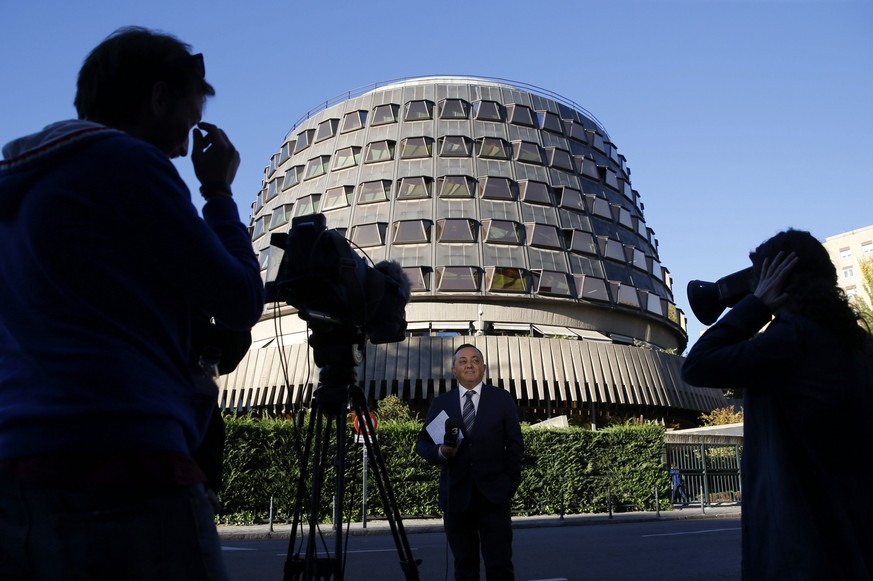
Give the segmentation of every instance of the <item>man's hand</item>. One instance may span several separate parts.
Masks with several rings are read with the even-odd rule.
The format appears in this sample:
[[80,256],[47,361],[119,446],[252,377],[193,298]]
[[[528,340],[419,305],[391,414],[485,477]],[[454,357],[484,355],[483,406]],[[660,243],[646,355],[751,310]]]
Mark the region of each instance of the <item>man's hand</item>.
[[460,440],[453,446],[448,446],[444,444],[440,445],[440,453],[446,460],[450,460],[457,454],[460,444]]
[[790,273],[799,260],[794,252],[786,255],[780,250],[770,263],[770,258],[764,260],[761,270],[761,274],[754,295],[767,305],[772,312],[776,312],[785,302],[788,298],[784,291],[785,284]]
[[[212,192],[230,195],[229,187],[234,179],[240,163],[240,157],[237,151],[226,135],[223,130],[212,124],[201,121],[193,130],[193,140],[192,161],[196,177],[205,186],[202,190],[205,198]],[[221,183],[225,186],[226,192],[219,192]]]

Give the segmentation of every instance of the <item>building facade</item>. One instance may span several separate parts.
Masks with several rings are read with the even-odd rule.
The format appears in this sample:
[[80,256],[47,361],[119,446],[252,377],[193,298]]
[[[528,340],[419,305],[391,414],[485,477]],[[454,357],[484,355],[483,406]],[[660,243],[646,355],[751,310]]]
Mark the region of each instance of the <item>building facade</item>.
[[[270,244],[270,233],[287,232],[294,217],[318,212],[370,261],[398,261],[412,284],[412,298],[406,309],[409,336],[402,342],[367,347],[366,364],[357,373],[370,402],[395,393],[417,409],[426,409],[430,398],[452,387],[450,360],[453,348],[466,341],[479,345],[489,365],[485,380],[513,392],[525,420],[565,414],[596,425],[608,416],[631,416],[687,422],[724,404],[720,391],[694,388],[679,379],[680,353],[686,345],[685,314],[674,303],[669,272],[661,263],[654,231],[646,221],[639,193],[631,186],[630,169],[603,126],[583,108],[548,91],[505,81],[464,77],[426,77],[395,82],[342,96],[311,112],[295,124],[265,170],[263,185],[252,208],[251,230],[266,282],[274,281],[283,250]],[[254,346],[235,372],[222,380],[222,405],[228,409],[265,408],[282,414],[307,405],[319,377],[306,342],[307,328],[291,305],[271,304],[254,332]]]
[[865,301],[867,305],[871,305],[871,298],[866,287],[861,265],[873,261],[873,225],[865,227],[826,238],[823,244],[827,250],[836,268],[838,277],[838,283],[850,299],[854,298]]

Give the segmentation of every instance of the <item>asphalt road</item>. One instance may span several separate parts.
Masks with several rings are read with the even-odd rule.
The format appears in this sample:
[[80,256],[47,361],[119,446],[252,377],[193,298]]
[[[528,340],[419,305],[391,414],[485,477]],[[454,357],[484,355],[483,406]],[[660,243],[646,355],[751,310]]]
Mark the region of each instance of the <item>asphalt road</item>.
[[[709,580],[740,580],[740,522],[738,517],[713,519],[671,520],[648,522],[618,522],[588,526],[524,528],[514,530],[514,561],[517,581],[638,580],[654,581]],[[287,539],[225,540],[222,544],[231,579],[235,581],[282,580],[288,545]],[[346,558],[345,579],[404,580],[391,535],[350,536]],[[421,581],[453,579],[451,572],[452,560],[442,532],[422,532],[407,535],[415,557],[421,560],[418,570]]]

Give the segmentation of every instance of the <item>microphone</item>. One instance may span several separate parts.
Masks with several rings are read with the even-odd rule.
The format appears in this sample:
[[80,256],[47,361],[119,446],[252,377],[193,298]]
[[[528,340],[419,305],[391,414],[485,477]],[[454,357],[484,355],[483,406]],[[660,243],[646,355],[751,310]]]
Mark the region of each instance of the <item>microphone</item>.
[[445,422],[445,435],[443,444],[450,447],[454,447],[457,445],[460,428],[460,421],[454,418],[448,418]]

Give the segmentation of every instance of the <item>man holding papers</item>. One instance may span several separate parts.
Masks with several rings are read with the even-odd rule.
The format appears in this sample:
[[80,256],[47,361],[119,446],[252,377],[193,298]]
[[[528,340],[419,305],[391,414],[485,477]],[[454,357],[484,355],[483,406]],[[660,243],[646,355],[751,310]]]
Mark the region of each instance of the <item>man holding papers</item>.
[[[511,500],[520,483],[523,442],[515,403],[511,395],[503,389],[484,384],[485,364],[481,351],[473,345],[463,344],[454,352],[452,371],[460,387],[434,399],[416,445],[416,452],[430,463],[440,465],[440,507],[444,512],[444,523],[448,542],[454,556],[456,580],[478,580],[480,546],[488,581],[514,579],[512,556]],[[451,436],[454,426],[460,428],[456,440]]]

